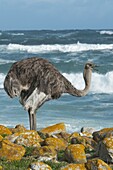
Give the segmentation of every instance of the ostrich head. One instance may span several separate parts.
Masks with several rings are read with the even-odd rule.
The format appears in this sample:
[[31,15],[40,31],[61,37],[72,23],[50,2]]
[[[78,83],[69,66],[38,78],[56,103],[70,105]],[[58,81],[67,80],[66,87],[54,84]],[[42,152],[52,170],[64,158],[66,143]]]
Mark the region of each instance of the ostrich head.
[[12,98],[16,96],[19,96],[21,92],[21,88],[20,84],[18,80],[8,75],[7,75],[4,82],[4,87],[8,95]]
[[90,85],[91,81],[92,70],[96,69],[94,68],[97,67],[96,65],[90,62],[89,62],[85,64],[84,71],[83,75],[85,82],[86,85]]

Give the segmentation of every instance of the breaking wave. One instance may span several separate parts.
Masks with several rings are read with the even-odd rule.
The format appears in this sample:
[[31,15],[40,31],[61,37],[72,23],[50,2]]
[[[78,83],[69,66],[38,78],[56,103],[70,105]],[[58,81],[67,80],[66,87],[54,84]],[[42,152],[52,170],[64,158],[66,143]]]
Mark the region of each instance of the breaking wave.
[[24,33],[7,33],[10,35],[17,36],[24,35]]
[[63,45],[58,44],[50,45],[25,45],[15,44],[11,44],[7,45],[6,50],[14,52],[17,51],[32,53],[43,53],[56,52],[58,52],[56,51],[65,53],[70,52],[79,52],[83,51],[96,50],[108,50],[106,49],[112,50],[113,48],[113,44],[93,44],[81,43],[79,42],[75,44],[67,44],[65,45],[61,44]]
[[3,87],[3,83],[5,78],[5,74],[1,73],[0,74],[0,89],[4,88]]
[[11,63],[14,63],[16,61],[14,60],[8,60],[0,59],[0,65]]
[[[107,74],[102,74],[94,73],[92,74],[92,78],[90,92],[93,93],[105,93],[110,94],[108,93],[113,93],[113,71],[109,72],[105,73]],[[63,73],[63,74],[76,88],[81,90],[81,88],[82,90],[85,86],[83,78],[83,74],[81,73],[75,73],[77,74],[73,73],[67,74],[68,73]]]
[[104,34],[113,35],[113,31],[106,31],[102,30],[104,31],[100,31],[100,34]]

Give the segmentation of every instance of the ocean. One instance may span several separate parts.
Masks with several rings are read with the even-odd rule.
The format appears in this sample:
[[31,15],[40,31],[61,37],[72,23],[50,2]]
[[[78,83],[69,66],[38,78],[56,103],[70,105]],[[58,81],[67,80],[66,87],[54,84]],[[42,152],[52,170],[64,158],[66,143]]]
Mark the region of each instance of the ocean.
[[30,57],[40,57],[45,58],[52,62],[56,67],[75,87],[79,89],[83,89],[85,85],[83,78],[83,71],[85,63],[89,61],[94,63],[94,64],[98,65],[98,71],[93,71],[92,76],[91,87],[89,92],[86,96],[82,97],[75,97],[67,94],[63,94],[59,99],[46,102],[37,112],[37,130],[57,123],[64,122],[66,126],[68,132],[80,131],[81,127],[92,127],[98,130],[107,127],[113,127],[113,30],[33,30],[29,31],[19,30],[14,31],[0,31],[0,124],[4,125],[8,127],[14,127],[18,124],[22,124],[29,129],[28,113],[24,110],[23,106],[19,103],[18,98],[11,99],[4,90],[3,85],[4,79],[8,71],[13,63],[22,59]]

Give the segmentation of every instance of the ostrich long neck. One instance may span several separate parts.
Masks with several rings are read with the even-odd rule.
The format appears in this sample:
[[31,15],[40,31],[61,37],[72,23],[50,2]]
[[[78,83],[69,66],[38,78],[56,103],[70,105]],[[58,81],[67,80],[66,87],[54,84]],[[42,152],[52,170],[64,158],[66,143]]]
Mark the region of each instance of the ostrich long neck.
[[67,93],[72,94],[70,95],[81,97],[81,96],[85,96],[88,92],[90,88],[91,80],[92,70],[90,69],[84,69],[83,77],[84,77],[85,84],[85,88],[83,90],[79,90],[74,87],[71,83],[67,85],[69,85],[67,88]]

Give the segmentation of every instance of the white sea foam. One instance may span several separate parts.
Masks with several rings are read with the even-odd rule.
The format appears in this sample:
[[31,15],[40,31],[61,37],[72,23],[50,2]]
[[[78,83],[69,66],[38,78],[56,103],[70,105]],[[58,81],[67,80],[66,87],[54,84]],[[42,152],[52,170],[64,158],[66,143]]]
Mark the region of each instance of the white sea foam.
[[5,74],[1,73],[0,74],[0,89],[4,88],[3,87],[3,83],[5,78]]
[[113,31],[108,31],[102,30],[104,31],[100,31],[100,34],[104,34],[113,35]]
[[0,65],[6,64],[9,63],[14,63],[16,61],[14,60],[8,60],[0,59]]
[[18,36],[23,35],[25,34],[23,33],[7,33],[10,35]]
[[96,50],[112,50],[113,48],[113,44],[95,44],[79,43],[79,42],[76,44],[60,45],[61,44],[47,45],[26,45],[14,44],[10,44],[7,46],[7,50],[10,51],[22,51],[30,53],[42,53],[55,52],[57,51],[65,53],[68,52],[79,52],[83,51]]

